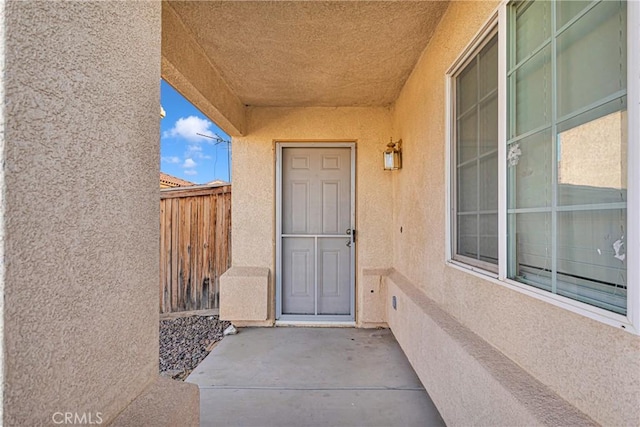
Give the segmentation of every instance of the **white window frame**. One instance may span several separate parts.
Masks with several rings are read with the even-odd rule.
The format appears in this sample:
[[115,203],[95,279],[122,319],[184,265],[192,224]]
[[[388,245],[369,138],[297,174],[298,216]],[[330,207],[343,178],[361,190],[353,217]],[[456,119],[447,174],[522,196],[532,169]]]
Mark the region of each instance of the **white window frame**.
[[[457,248],[456,239],[458,231],[456,220],[458,215],[457,202],[458,198],[457,185],[457,181],[455,177],[457,168],[457,150],[456,109],[453,101],[451,106],[452,122],[450,128],[452,144],[450,153],[452,173],[451,198],[452,202],[451,217],[451,257],[455,260],[463,264],[467,264],[478,268],[482,271],[486,270],[494,275],[498,273],[498,264],[494,264],[483,260],[473,258],[457,253]],[[456,88],[456,79],[471,62],[475,61],[485,47],[498,32],[497,23],[495,19],[469,51],[464,60],[457,64],[451,75],[450,99],[454,100],[458,98],[458,94]],[[480,229],[476,230],[479,236]],[[477,194],[478,199],[481,194]],[[495,209],[498,210],[498,204]]]
[[[507,110],[506,90],[507,86],[507,7],[511,0],[504,0],[464,49],[445,74],[446,101],[445,106],[446,127],[445,132],[445,204],[446,208],[445,217],[445,256],[446,264],[451,267],[586,317],[624,330],[635,335],[640,335],[640,110],[640,1],[627,1],[627,104],[628,126],[627,157],[628,169],[627,208],[627,238],[626,253],[629,261],[627,265],[627,315],[622,315],[512,280],[507,277],[507,172],[506,168]],[[455,76],[461,68],[494,31],[496,24],[498,28],[498,150],[499,163],[498,204],[498,230],[499,236],[498,249],[498,274],[475,265],[467,264],[453,258],[453,215],[455,208],[452,154],[455,146],[454,136],[455,117],[453,112]]]
[[[474,37],[472,41],[465,49],[462,54],[449,69],[446,74],[446,120],[447,124],[446,131],[446,166],[447,186],[446,210],[447,214],[446,223],[447,237],[446,241],[447,261],[453,264],[459,265],[490,277],[498,278],[499,265],[494,265],[460,255],[455,253],[455,238],[456,229],[454,217],[457,211],[456,206],[457,194],[454,175],[456,168],[454,164],[456,144],[455,137],[456,118],[455,107],[456,92],[455,88],[456,78],[463,69],[478,55],[480,51],[494,35],[498,30],[498,49],[500,53],[500,32],[498,26],[498,14],[494,13],[484,26]],[[499,72],[498,91],[498,115],[500,115],[501,92],[500,87],[500,74]],[[498,163],[502,157],[500,145],[501,137],[499,133],[498,150]],[[500,228],[500,210],[501,202],[499,198],[498,205],[499,216],[498,220]],[[501,254],[499,249],[498,257],[500,261]],[[500,67],[500,58],[497,65]],[[498,243],[500,247],[500,237]]]

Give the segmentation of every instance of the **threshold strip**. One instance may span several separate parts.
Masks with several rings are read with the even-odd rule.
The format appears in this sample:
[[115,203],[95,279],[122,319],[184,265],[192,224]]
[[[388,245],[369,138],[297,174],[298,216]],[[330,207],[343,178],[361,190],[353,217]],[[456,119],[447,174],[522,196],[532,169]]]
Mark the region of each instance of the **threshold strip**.
[[225,390],[265,390],[288,391],[349,391],[353,390],[358,391],[426,391],[423,387],[419,388],[415,387],[279,387],[275,386],[271,387],[267,386],[199,386],[200,389]]

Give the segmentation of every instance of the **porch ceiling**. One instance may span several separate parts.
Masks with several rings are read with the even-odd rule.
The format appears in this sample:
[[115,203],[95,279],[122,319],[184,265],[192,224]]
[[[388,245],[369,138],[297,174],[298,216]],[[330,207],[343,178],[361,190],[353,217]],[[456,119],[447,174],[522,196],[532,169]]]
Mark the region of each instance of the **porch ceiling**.
[[330,1],[228,1],[194,2],[171,1],[169,3],[223,80],[243,104],[255,106],[381,106],[390,104],[395,100],[448,5],[447,1],[395,2],[365,1],[344,2]]

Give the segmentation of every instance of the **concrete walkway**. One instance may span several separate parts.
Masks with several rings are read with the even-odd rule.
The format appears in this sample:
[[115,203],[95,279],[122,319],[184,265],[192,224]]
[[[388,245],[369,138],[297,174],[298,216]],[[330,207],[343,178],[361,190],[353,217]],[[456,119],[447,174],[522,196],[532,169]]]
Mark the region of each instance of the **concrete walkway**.
[[244,328],[238,335],[225,337],[212,352],[192,373],[186,381],[200,385],[201,426],[254,426],[258,427],[351,426],[445,426],[440,416],[390,331],[344,328]]

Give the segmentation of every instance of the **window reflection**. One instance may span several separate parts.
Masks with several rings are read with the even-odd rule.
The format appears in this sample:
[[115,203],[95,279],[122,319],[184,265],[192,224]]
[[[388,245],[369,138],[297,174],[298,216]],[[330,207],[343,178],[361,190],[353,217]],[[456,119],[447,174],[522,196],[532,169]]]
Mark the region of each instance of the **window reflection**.
[[559,205],[576,205],[602,203],[622,202],[626,201],[627,177],[627,156],[626,111],[617,111],[567,130],[558,134],[558,161]]

